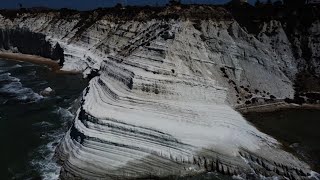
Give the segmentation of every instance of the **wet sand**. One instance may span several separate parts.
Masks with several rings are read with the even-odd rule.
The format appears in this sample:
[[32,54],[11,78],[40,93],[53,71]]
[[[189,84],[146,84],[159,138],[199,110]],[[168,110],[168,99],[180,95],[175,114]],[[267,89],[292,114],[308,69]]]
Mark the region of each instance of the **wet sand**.
[[48,58],[41,57],[39,56],[26,54],[14,53],[4,52],[0,52],[0,58],[8,60],[19,61],[28,62],[36,64],[45,65],[49,67],[52,71],[56,73],[69,74],[78,74],[82,72],[72,71],[67,71],[61,70],[61,68],[58,63],[59,62]]

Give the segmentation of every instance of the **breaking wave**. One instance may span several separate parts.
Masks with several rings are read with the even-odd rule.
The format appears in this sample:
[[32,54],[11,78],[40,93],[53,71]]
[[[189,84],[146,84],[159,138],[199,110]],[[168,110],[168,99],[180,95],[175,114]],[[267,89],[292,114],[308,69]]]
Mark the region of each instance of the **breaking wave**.
[[[59,176],[61,168],[59,164],[57,162],[55,158],[55,151],[57,146],[61,140],[64,136],[66,131],[67,131],[67,124],[73,120],[74,116],[68,109],[63,109],[65,108],[58,107],[53,113],[57,114],[59,117],[59,123],[61,123],[61,128],[55,130],[47,134],[42,138],[44,138],[48,139],[49,143],[46,144],[41,146],[37,149],[37,151],[40,155],[41,158],[31,161],[31,165],[40,173],[41,177],[41,179],[48,180],[54,180],[59,179]],[[51,123],[47,122],[40,122],[42,123],[37,123],[33,125],[36,126],[40,127],[45,128],[52,125]]]
[[[72,104],[73,100],[79,96],[75,93],[81,93],[83,89],[82,84],[75,83],[71,88],[69,85],[69,81],[77,78],[73,76],[56,77],[46,76],[48,69],[27,63],[16,64],[15,62],[5,61],[0,61],[0,107],[1,121],[3,117],[6,121],[2,121],[1,126],[14,128],[16,123],[23,121],[19,126],[26,131],[19,133],[8,133],[13,131],[9,128],[0,135],[5,134],[14,135],[11,140],[18,143],[14,144],[15,148],[19,148],[19,141],[15,141],[15,139],[20,140],[19,136],[26,134],[25,144],[30,149],[25,149],[26,153],[18,157],[17,160],[7,160],[14,165],[3,163],[8,167],[5,173],[0,172],[0,179],[5,179],[6,173],[13,179],[45,179],[50,180],[55,179],[59,179],[60,167],[55,156],[55,151],[57,146],[67,131],[69,126],[75,116],[68,109]],[[42,97],[39,92],[50,86],[58,92],[55,96]],[[16,156],[16,152],[10,151],[10,147],[3,151],[8,151],[9,156]],[[19,114],[24,115],[23,119]]]
[[17,102],[25,103],[29,103],[36,102],[44,98],[42,96],[37,93],[36,93],[30,88],[23,87],[23,86],[19,79],[15,77],[12,77],[10,73],[3,73],[5,74],[0,74],[0,82],[6,83],[1,87],[0,88],[0,94],[4,95],[9,98],[7,99],[9,100],[4,103],[14,102],[19,101]]

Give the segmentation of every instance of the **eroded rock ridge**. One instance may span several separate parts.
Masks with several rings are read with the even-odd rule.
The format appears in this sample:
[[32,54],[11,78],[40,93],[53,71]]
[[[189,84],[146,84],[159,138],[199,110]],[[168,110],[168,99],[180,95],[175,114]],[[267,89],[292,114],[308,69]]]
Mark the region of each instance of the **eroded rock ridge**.
[[[311,171],[309,166],[289,153],[281,149],[281,144],[271,137],[259,131],[245,120],[232,106],[273,99],[293,98],[295,93],[294,86],[296,76],[301,70],[299,64],[304,62],[294,48],[300,41],[289,36],[282,21],[275,19],[260,22],[258,34],[251,33],[226,10],[220,7],[208,6],[182,7],[155,9],[118,10],[121,14],[100,10],[84,13],[59,11],[37,12],[26,12],[13,16],[0,15],[0,29],[11,29],[24,28],[31,32],[45,34],[48,41],[53,44],[58,43],[64,51],[64,70],[81,70],[86,76],[95,73],[85,91],[74,123],[57,149],[57,155],[62,163],[61,179],[122,179],[193,175],[207,171],[216,171],[226,174],[244,176],[254,174],[257,178],[262,176],[271,177],[275,176],[293,179],[309,179]],[[306,29],[314,38],[308,42],[315,74],[318,75],[319,41],[320,20],[315,20]]]

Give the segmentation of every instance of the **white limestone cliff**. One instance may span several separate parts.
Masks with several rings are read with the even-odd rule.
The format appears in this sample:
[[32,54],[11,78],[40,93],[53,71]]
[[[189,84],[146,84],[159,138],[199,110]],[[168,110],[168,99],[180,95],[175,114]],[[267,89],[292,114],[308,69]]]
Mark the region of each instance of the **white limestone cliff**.
[[[56,150],[62,165],[61,179],[96,179],[165,177],[171,175],[187,175],[216,170],[229,175],[243,175],[253,173],[265,176],[276,176],[294,179],[307,178],[311,171],[307,164],[281,149],[281,144],[271,137],[259,131],[245,120],[233,107],[256,98],[261,98],[272,95],[277,98],[292,98],[294,94],[293,82],[298,69],[298,62],[294,56],[291,44],[280,22],[272,21],[263,24],[258,36],[251,35],[233,19],[213,19],[194,22],[188,19],[160,19],[113,21],[108,15],[98,18],[87,26],[81,24],[82,18],[77,14],[61,17],[61,12],[26,14],[11,20],[0,15],[0,28],[26,28],[33,32],[46,34],[48,41],[58,42],[64,50],[65,56],[64,70],[80,70],[86,76],[95,70],[99,75],[93,78],[86,89],[74,123]],[[320,50],[316,44],[314,53]]]

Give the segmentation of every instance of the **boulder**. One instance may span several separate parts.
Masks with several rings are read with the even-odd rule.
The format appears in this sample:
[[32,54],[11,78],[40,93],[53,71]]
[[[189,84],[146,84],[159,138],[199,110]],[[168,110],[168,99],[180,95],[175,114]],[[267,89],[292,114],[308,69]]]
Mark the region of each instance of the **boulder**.
[[56,92],[50,87],[48,87],[39,93],[43,96],[50,96],[54,94]]

